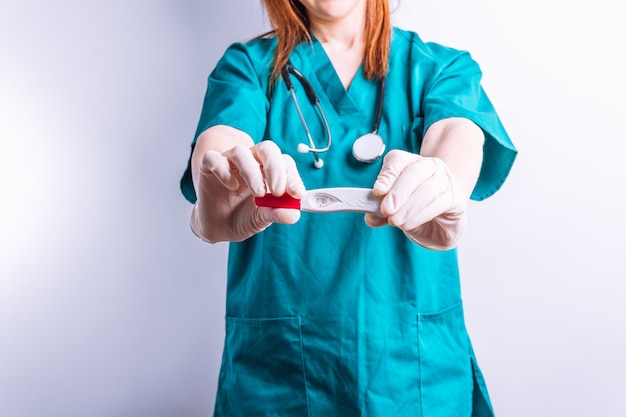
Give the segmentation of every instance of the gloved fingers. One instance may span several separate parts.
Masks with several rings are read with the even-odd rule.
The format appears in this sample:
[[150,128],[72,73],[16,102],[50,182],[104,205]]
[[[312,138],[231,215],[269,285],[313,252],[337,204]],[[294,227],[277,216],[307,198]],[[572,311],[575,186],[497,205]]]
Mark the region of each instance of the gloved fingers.
[[403,206],[395,213],[388,218],[389,223],[393,226],[400,228],[405,231],[414,229],[432,220],[446,211],[450,207],[451,201],[450,194],[445,190],[433,195],[426,184],[415,190],[408,203]]
[[[389,216],[394,215],[407,206],[417,206],[418,208],[426,204],[432,199],[432,195],[441,192],[435,188],[441,185],[436,176],[436,162],[431,158],[418,157],[413,163],[405,166],[402,172],[396,179],[381,202],[381,212]],[[416,193],[418,189],[422,191]]]
[[364,219],[366,224],[370,227],[376,228],[388,225],[388,221],[386,217],[384,217],[378,216],[372,213],[366,213]]
[[193,207],[190,219],[190,227],[193,233],[198,237],[204,241],[209,241],[205,237],[205,235],[202,229],[202,222],[200,218],[200,213],[199,204],[200,203],[196,202]]
[[250,148],[253,156],[260,165],[262,169],[264,180],[267,185],[267,192],[279,197],[285,193],[287,182],[287,176],[285,163],[285,159],[279,147],[272,141],[267,140],[261,142]]
[[396,180],[402,173],[405,167],[413,163],[419,156],[405,151],[397,150],[391,150],[384,158],[382,166],[373,188],[373,193],[376,195],[383,195],[387,194],[396,181]]
[[202,164],[200,168],[201,174],[214,176],[221,184],[229,190],[233,191],[239,188],[239,182],[237,178],[233,173],[229,161],[225,156],[218,152],[213,150],[209,150],[203,155]]
[[450,185],[450,192],[452,200],[450,209],[447,212],[451,213],[465,212],[467,206],[468,200],[461,186],[458,182],[455,177],[449,169],[441,162],[444,167],[448,181]]
[[261,166],[259,162],[255,157],[251,150],[252,149],[242,145],[238,145],[225,152],[224,154],[228,159],[233,167],[237,170],[242,179],[255,196],[263,196],[266,192],[266,186]]
[[297,169],[296,164],[292,157],[288,155],[284,154],[283,155],[286,171],[286,192],[293,197],[297,198],[301,198],[306,190],[301,177]]
[[296,223],[300,218],[300,210],[294,209],[279,208],[259,207],[256,210],[256,221],[260,229],[265,228],[271,223],[290,224]]
[[463,212],[462,214],[454,215],[454,219],[444,219],[445,215],[437,217],[436,219],[411,230],[405,231],[406,236],[413,241],[426,248],[440,251],[452,249],[457,245],[462,235],[467,223],[467,216]]

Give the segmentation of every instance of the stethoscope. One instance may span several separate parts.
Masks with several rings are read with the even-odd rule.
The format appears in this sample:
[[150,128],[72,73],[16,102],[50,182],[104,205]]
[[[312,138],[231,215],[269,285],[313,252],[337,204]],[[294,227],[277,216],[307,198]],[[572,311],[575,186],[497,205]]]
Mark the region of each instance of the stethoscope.
[[[320,158],[319,153],[327,152],[331,148],[332,138],[329,124],[320,102],[311,85],[301,72],[296,69],[291,63],[287,63],[282,71],[282,77],[295,105],[300,119],[307,136],[309,144],[300,143],[297,148],[298,152],[303,153],[312,152],[315,159],[314,166],[317,168],[322,168],[325,162]],[[380,83],[380,89],[377,107],[377,114],[375,124],[372,132],[361,136],[354,141],[352,148],[352,153],[355,159],[364,163],[372,163],[379,159],[384,152],[386,146],[384,141],[378,133],[379,126],[381,121],[385,86],[385,79],[383,78]],[[302,112],[291,79],[290,74],[294,75],[304,88],[307,96],[312,105],[316,107],[326,131],[327,141],[326,146],[319,148],[316,146]]]

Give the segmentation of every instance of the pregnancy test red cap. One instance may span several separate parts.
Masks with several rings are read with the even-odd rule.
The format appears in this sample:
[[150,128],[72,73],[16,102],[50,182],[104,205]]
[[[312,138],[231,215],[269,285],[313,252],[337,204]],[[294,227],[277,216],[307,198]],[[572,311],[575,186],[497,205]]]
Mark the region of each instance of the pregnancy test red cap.
[[286,193],[281,196],[277,197],[271,194],[267,194],[263,197],[255,197],[254,200],[256,205],[261,207],[280,208],[287,208],[300,210],[300,200],[293,197]]

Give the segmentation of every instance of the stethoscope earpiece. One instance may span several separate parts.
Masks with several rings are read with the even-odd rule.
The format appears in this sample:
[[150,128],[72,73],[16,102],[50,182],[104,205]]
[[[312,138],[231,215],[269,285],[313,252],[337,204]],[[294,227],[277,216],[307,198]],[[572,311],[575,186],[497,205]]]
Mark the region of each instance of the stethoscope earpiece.
[[297,148],[297,149],[299,153],[303,153],[314,152],[315,159],[314,164],[315,167],[319,169],[323,167],[324,165],[324,161],[320,158],[315,149],[312,148],[303,143],[300,143]]

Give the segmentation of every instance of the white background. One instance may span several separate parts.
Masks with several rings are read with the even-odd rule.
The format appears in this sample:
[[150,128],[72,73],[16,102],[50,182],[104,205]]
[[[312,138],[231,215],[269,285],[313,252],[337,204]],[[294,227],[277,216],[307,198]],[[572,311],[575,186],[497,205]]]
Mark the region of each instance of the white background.
[[[226,246],[201,244],[188,230],[189,206],[177,188],[199,115],[208,74],[228,43],[253,37],[267,28],[257,0],[208,1],[194,0],[111,0],[106,2],[5,0],[0,5],[0,386],[0,417],[195,417],[211,415],[222,343]],[[484,71],[484,84],[520,153],[507,184],[494,198],[470,206],[471,223],[459,249],[468,327],[499,416],[623,417],[626,413],[626,270],[624,168],[626,65],[623,55],[626,34],[617,2],[448,0],[432,2],[405,0],[393,16],[399,26],[418,31],[423,38],[470,51]]]

